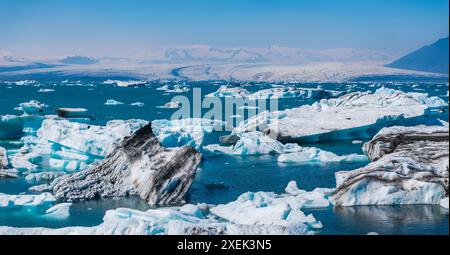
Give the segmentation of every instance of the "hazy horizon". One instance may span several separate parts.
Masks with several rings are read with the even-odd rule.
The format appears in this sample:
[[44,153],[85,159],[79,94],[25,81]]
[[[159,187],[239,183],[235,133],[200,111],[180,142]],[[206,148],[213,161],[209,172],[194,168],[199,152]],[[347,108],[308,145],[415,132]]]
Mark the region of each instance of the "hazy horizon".
[[195,45],[206,45],[219,48],[265,48],[275,45],[303,49],[333,49],[337,48],[360,49],[369,49],[400,56],[448,36],[448,1],[444,0],[427,1],[421,0],[377,1],[372,0],[362,1],[349,0],[339,1],[322,0],[314,1],[275,1],[271,0],[225,1],[221,0],[212,2],[203,0],[191,1],[172,0],[168,1],[100,1],[8,0],[0,0],[0,15],[2,19],[0,26],[0,49],[24,55],[85,55],[101,57],[131,56],[157,48],[162,48]]

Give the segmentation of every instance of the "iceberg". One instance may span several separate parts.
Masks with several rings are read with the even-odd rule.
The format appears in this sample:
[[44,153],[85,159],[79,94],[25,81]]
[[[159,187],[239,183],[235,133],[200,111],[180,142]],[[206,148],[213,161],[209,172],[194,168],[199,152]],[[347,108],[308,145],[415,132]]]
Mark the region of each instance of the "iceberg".
[[158,108],[165,108],[172,109],[179,108],[181,107],[181,103],[179,102],[178,102],[171,101],[167,103],[163,106],[158,106]]
[[108,99],[105,103],[105,105],[121,105],[125,103],[118,101],[117,101],[113,99]]
[[72,203],[59,203],[46,210],[44,217],[47,218],[60,220],[61,219],[65,219],[70,217],[70,209],[72,205]]
[[36,195],[32,194],[28,194],[12,195],[0,193],[0,207],[19,207],[17,206],[26,207],[49,206],[55,202],[56,200],[54,196],[52,194],[48,193],[43,193]]
[[136,102],[129,104],[132,106],[143,107],[144,105],[144,103],[140,102]]
[[0,169],[6,168],[9,164],[9,162],[6,151],[4,148],[0,146]]
[[[305,215],[300,209],[328,207],[327,195],[331,190],[319,189],[309,192],[298,189],[294,181],[285,189],[291,193],[279,194],[268,192],[245,193],[236,200],[227,204],[217,206],[200,204],[187,204],[181,207],[169,207],[153,209],[144,211],[122,208],[107,211],[101,224],[93,227],[69,227],[56,229],[52,228],[28,228],[0,227],[0,234],[19,235],[67,235],[71,234],[90,235],[259,235],[311,235],[324,226],[311,215]],[[68,205],[56,205],[56,210],[49,209],[48,212],[59,211],[63,215],[68,216],[64,212],[68,212]]]
[[351,171],[336,172],[337,189],[330,198],[335,206],[376,205],[421,204],[439,204],[444,197],[448,196],[449,142],[449,131],[447,127],[435,126],[422,126],[407,127],[399,126],[384,128],[370,141],[364,145],[364,149],[372,163],[359,169]]
[[47,107],[48,106],[36,100],[30,100],[32,101],[21,103],[18,105],[20,106],[14,109],[21,111],[22,111],[26,114],[37,114],[43,112],[45,107]]
[[407,93],[393,89],[381,88],[374,92],[358,92],[350,93],[335,99],[324,99],[311,105],[304,105],[296,108],[273,112],[265,111],[247,120],[243,121],[233,130],[233,134],[255,131],[261,131],[270,137],[283,142],[310,142],[344,140],[365,139],[370,139],[377,131],[386,126],[417,121],[438,123],[436,120],[425,120],[425,118],[433,114],[436,110],[448,107],[447,103],[438,97],[429,97],[425,94],[417,93]]
[[187,84],[181,84],[169,85],[167,84],[163,86],[156,89],[157,90],[164,91],[167,93],[182,93],[189,92],[190,90],[190,88],[185,85]]
[[441,207],[447,209],[448,211],[449,207],[449,197],[447,197],[442,199],[441,199],[440,203],[439,203]]
[[369,159],[364,155],[352,154],[339,156],[331,152],[326,151],[313,147],[303,147],[293,143],[284,144],[265,135],[261,132],[254,132],[242,133],[237,135],[238,139],[234,145],[228,146],[223,146],[216,144],[207,145],[203,147],[203,151],[208,154],[217,155],[217,154],[236,155],[254,155],[279,154],[278,159],[279,162],[290,163],[320,163],[343,162],[365,162]]
[[91,119],[93,118],[92,114],[89,113],[88,109],[82,108],[61,108],[57,109],[57,111],[58,117],[65,118],[87,118]]
[[40,171],[42,166],[50,168],[53,171],[59,171],[72,172],[86,169],[89,164],[104,157],[112,151],[122,141],[124,137],[129,136],[148,122],[141,120],[114,120],[110,121],[104,126],[98,126],[72,122],[65,119],[53,118],[43,120],[41,128],[37,132],[37,136],[29,138],[31,141],[26,143],[16,154],[12,155],[11,165],[18,169],[22,169],[33,172]]
[[251,100],[262,100],[275,99],[290,98],[313,99],[318,99],[331,98],[337,96],[339,92],[332,91],[328,91],[321,89],[303,88],[289,87],[285,86],[265,89],[252,93],[245,89],[240,87],[230,87],[227,85],[223,85],[216,91],[205,96],[210,97],[240,97],[247,98]]
[[36,92],[41,93],[46,93],[53,92],[56,90],[54,89],[44,89],[42,88],[40,89]]
[[112,80],[107,80],[103,82],[103,84],[112,85],[117,85],[119,87],[125,87],[132,86],[143,85],[147,82],[143,81],[130,81]]
[[311,229],[320,229],[324,226],[312,216],[314,215],[305,215],[301,209],[318,208],[325,208],[331,206],[326,197],[327,195],[318,190],[310,192],[299,190],[296,186],[295,182],[291,182],[286,189],[290,193],[282,194],[277,194],[270,192],[248,192],[239,196],[237,200],[224,205],[219,205],[211,208],[210,213],[220,218],[236,224],[251,225],[271,225],[288,227],[289,226],[306,226]]
[[226,124],[225,122],[216,120],[195,118],[189,119],[165,120],[156,120],[152,121],[152,126],[154,134],[156,135],[163,146],[168,147],[177,147],[186,145],[191,146],[197,149],[201,148],[204,142],[205,134],[211,133],[215,130],[222,130]]
[[152,127],[149,123],[127,137],[104,159],[96,164],[91,165],[87,170],[60,177],[53,181],[51,187],[56,198],[61,201],[75,201],[91,199],[102,197],[111,197],[115,198],[133,195],[137,195],[152,205],[179,204],[193,181],[197,168],[201,160],[201,154],[189,146],[171,149],[164,148],[152,132]]

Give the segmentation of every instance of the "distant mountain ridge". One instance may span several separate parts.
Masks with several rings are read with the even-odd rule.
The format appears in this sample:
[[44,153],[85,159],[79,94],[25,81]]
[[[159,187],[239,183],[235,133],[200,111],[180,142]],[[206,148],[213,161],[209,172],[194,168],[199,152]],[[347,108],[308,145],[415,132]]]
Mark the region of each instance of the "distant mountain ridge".
[[430,72],[444,74],[449,74],[449,37],[443,38],[430,45],[425,46],[395,61],[385,66],[389,67],[410,70]]

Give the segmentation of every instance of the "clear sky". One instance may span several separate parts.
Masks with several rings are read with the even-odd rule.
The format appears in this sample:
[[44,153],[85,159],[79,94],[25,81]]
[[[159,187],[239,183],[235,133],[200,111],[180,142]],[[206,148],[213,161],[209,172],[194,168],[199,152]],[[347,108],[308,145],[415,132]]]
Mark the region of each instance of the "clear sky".
[[397,54],[403,54],[448,35],[449,7],[449,0],[144,0],[0,0],[0,48],[8,50],[24,50],[46,52],[68,52],[76,54],[99,54],[117,56],[138,49],[143,49],[154,46],[171,46],[197,44],[203,44],[220,47],[266,47],[272,45],[290,46],[301,48],[362,48],[380,50]]

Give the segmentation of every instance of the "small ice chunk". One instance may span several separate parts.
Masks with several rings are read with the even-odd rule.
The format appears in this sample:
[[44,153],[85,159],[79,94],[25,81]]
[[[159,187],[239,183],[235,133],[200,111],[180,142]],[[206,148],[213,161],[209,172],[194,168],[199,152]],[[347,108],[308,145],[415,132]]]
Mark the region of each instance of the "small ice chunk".
[[117,101],[113,99],[108,99],[105,103],[105,105],[121,105],[125,103],[118,101]]
[[44,217],[48,218],[57,219],[65,219],[70,217],[70,208],[72,205],[72,203],[59,203],[48,209],[45,214]]
[[129,104],[132,106],[143,107],[144,105],[144,103],[140,102],[136,102]]

